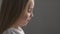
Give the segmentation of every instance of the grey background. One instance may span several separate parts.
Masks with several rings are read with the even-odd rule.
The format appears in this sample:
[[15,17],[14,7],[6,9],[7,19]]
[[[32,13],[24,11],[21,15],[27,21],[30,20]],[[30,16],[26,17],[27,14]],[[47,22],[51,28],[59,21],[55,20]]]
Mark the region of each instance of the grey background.
[[23,28],[26,34],[60,34],[60,0],[35,0],[35,5],[34,12],[34,16],[30,22],[27,26]]

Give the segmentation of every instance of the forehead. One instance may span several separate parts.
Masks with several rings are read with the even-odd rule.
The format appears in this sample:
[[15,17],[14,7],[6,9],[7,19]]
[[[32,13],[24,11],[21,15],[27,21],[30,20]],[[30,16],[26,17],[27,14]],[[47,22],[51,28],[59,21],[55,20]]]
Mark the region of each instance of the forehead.
[[30,0],[30,8],[34,8],[34,0]]

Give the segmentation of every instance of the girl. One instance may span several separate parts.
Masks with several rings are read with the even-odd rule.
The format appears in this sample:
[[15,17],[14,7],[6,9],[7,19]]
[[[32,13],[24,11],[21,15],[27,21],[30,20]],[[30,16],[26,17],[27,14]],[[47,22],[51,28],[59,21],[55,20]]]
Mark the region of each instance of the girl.
[[0,11],[0,34],[25,34],[22,28],[20,28],[27,25],[27,24],[30,20],[33,15],[34,2],[34,0],[2,0]]

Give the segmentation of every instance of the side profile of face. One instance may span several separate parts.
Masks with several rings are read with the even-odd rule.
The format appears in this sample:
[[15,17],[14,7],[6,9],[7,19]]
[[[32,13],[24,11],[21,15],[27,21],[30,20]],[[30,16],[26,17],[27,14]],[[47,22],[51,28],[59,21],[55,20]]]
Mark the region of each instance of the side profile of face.
[[26,16],[25,14],[26,18],[24,24],[24,26],[27,25],[33,16],[33,12],[34,4],[34,0],[29,0],[31,1],[28,6],[28,8],[26,12]]
[[[19,18],[17,22],[19,24],[20,22],[20,26],[26,26],[29,22],[33,16],[33,12],[34,4],[34,0],[30,0],[30,2],[28,6],[28,8],[25,13],[24,16],[21,14],[23,16]],[[23,13],[24,13],[24,12],[23,11]]]

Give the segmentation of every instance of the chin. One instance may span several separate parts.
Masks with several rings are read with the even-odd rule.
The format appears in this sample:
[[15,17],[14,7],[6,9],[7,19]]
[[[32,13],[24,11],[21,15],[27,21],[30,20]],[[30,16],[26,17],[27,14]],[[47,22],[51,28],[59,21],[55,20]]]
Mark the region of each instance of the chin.
[[30,21],[26,21],[23,25],[23,26],[27,26],[29,22]]
[[26,21],[22,24],[22,28],[24,26],[27,26],[30,21],[31,20],[25,20]]

